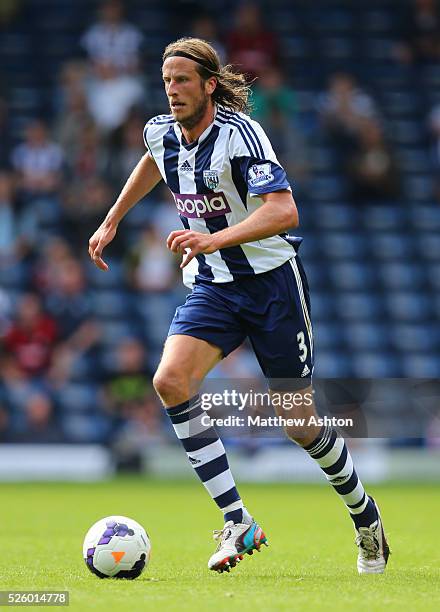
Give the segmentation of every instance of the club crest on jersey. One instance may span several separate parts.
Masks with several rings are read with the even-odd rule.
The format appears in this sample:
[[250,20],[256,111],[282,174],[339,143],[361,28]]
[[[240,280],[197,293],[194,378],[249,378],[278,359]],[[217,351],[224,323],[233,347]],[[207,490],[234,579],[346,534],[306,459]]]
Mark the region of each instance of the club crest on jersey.
[[216,170],[204,170],[203,173],[203,179],[204,183],[208,188],[209,189],[215,189],[219,184],[219,180],[218,171]]
[[254,164],[249,167],[248,174],[248,182],[251,187],[258,187],[263,186],[271,182],[275,178],[271,172],[271,163],[265,163],[263,164]]

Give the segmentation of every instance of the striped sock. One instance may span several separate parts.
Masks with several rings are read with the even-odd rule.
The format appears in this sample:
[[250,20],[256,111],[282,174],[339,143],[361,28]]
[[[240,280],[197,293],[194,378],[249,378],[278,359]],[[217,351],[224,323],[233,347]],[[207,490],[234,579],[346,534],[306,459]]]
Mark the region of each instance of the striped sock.
[[199,395],[178,405],[166,409],[178,438],[179,438],[195,471],[213,499],[224,514],[225,522],[231,520],[235,523],[247,522],[249,516],[244,507],[236,487],[228,462],[224,447],[214,427],[204,424],[203,418],[209,415],[202,409]]
[[323,426],[319,435],[312,443],[303,449],[318,463],[330,483],[346,505],[356,527],[369,527],[377,518],[376,508],[366,493],[362,484],[356,473],[351,456],[343,438],[337,436],[336,431],[328,426]]

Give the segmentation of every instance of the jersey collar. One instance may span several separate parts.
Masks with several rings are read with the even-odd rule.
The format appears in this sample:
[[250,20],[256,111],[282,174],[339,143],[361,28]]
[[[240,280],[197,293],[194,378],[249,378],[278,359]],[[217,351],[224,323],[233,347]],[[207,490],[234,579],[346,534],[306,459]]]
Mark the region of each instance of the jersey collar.
[[213,122],[207,126],[198,139],[190,143],[189,144],[185,142],[182,131],[178,122],[174,122],[174,127],[175,133],[180,143],[186,150],[190,150],[194,148],[206,139],[210,133],[214,124],[220,127],[224,124],[217,120],[217,115],[218,107],[219,106],[215,105],[215,113]]

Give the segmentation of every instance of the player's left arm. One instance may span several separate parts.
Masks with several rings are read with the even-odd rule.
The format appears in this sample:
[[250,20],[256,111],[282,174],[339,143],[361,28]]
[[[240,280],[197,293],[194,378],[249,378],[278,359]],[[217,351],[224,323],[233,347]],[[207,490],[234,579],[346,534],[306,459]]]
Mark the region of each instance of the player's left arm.
[[239,223],[212,234],[205,234],[190,230],[180,230],[171,232],[167,240],[167,245],[170,250],[177,253],[190,249],[181,264],[181,268],[185,267],[197,254],[202,253],[209,254],[221,249],[271,237],[298,226],[299,220],[297,208],[290,190],[285,189],[260,195],[264,203],[248,217]]

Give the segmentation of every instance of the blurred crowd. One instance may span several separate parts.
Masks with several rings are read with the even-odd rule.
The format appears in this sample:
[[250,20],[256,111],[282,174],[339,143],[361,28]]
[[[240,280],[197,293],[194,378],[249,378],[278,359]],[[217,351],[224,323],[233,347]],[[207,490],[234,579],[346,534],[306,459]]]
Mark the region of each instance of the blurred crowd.
[[[90,12],[88,21],[50,85],[51,111],[27,117],[18,130],[12,128],[7,82],[0,73],[0,442],[98,442],[113,446],[123,464],[134,465],[143,446],[167,435],[168,431],[150,382],[173,311],[183,298],[177,259],[165,248],[165,236],[180,226],[166,189],[160,186],[131,212],[108,251],[110,272],[106,275],[93,268],[87,258],[87,243],[145,149],[142,139],[143,125],[154,114],[167,112],[166,98],[157,90],[157,75],[153,77],[149,63],[152,52],[160,59],[161,47],[150,48],[141,24],[131,20],[121,0],[106,0]],[[213,10],[211,14],[194,1],[172,0],[169,9],[176,35],[190,34],[211,40],[224,62],[233,63],[253,81],[252,114],[263,125],[294,186],[299,204],[311,202],[314,173],[312,150],[317,143],[329,148],[346,189],[346,199],[354,206],[398,202],[404,197],[399,159],[377,100],[354,74],[341,68],[330,73],[310,105],[305,105],[287,76],[296,69],[286,60],[285,49],[258,3],[245,2],[235,6],[226,28]],[[389,55],[391,65],[418,68],[424,65],[440,65],[440,11],[434,0],[415,0],[400,15],[402,26]],[[427,110],[425,126],[431,169],[435,178],[440,170],[440,103]],[[258,368],[245,347],[218,369],[223,376],[240,371],[243,377],[255,377]],[[22,20],[27,2],[0,2],[0,36]]]

